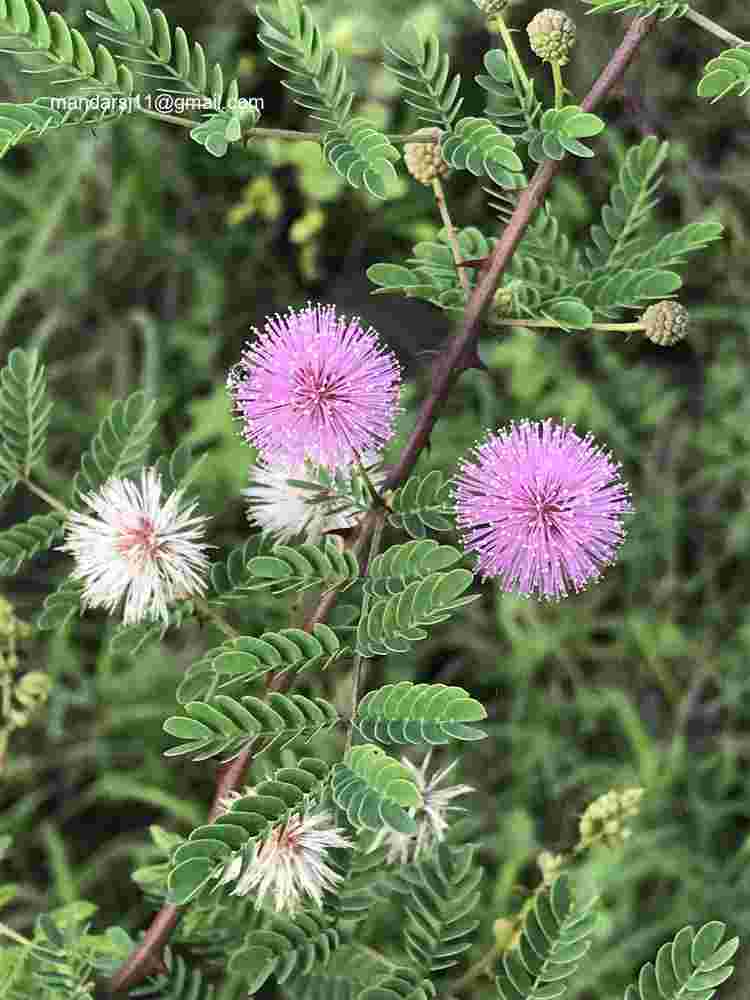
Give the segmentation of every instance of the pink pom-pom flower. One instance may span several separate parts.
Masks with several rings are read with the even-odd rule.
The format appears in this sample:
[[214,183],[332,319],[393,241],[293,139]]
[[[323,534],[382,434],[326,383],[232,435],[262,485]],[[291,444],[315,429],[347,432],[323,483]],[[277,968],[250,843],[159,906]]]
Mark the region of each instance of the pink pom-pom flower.
[[357,455],[369,450],[378,450],[392,434],[400,386],[400,368],[393,353],[382,346],[374,329],[364,330],[357,318],[348,321],[338,316],[334,307],[308,305],[306,309],[271,318],[231,372],[227,383],[244,426],[244,437],[258,448],[265,461],[297,463],[307,460],[329,467],[352,464]]
[[497,577],[503,590],[556,600],[598,578],[603,568],[611,562],[624,537],[622,517],[632,511],[627,486],[620,480],[619,467],[590,437],[580,438],[570,426],[526,421],[489,436],[461,466],[455,485],[456,518],[466,548],[478,554],[478,570],[484,578]]

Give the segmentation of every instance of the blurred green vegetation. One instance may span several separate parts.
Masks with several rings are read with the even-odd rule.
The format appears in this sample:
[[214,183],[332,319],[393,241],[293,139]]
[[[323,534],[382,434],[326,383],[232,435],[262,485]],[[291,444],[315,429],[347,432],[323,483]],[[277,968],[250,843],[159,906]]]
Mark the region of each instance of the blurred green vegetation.
[[[681,298],[694,319],[688,340],[669,351],[623,335],[513,332],[483,337],[480,351],[490,370],[463,375],[419,467],[451,470],[484,430],[518,418],[564,418],[605,443],[622,463],[636,509],[621,556],[598,585],[559,604],[538,604],[484,586],[483,598],[408,655],[375,662],[370,683],[408,678],[461,684],[488,706],[490,738],[464,751],[459,778],[477,788],[469,806],[486,871],[481,939],[472,959],[491,943],[493,920],[515,913],[539,878],[536,855],[573,844],[584,806],[608,788],[640,783],[648,789],[639,826],[626,848],[591,854],[578,877],[604,897],[604,914],[592,957],[572,984],[576,995],[614,997],[682,924],[720,918],[745,940],[750,933],[750,619],[746,563],[750,554],[750,365],[750,97],[709,106],[694,95],[700,68],[721,46],[694,26],[676,20],[660,25],[604,114],[614,127],[596,142],[597,159],[565,165],[550,203],[574,236],[593,222],[625,149],[649,130],[673,141],[657,221],[662,230],[710,215],[724,222],[727,237],[692,263]],[[44,484],[51,490],[66,488],[85,444],[111,401],[141,387],[160,405],[160,447],[167,451],[187,439],[207,455],[196,482],[218,546],[240,543],[249,534],[240,494],[253,453],[238,438],[223,383],[254,323],[308,299],[334,302],[372,323],[400,353],[410,375],[400,433],[388,451],[395,456],[426,390],[428,362],[449,328],[437,309],[368,295],[365,266],[406,257],[413,242],[435,235],[440,223],[428,192],[405,178],[402,196],[385,205],[341,185],[311,144],[261,144],[216,161],[177,129],[139,118],[89,132],[61,131],[35,146],[19,147],[0,164],[0,324],[4,355],[15,344],[42,349],[56,406]],[[17,887],[3,919],[23,931],[39,910],[84,897],[99,904],[97,923],[140,928],[151,910],[129,873],[156,857],[146,828],[153,823],[184,834],[204,817],[212,792],[212,770],[163,758],[169,739],[161,730],[183,672],[218,636],[197,623],[128,657],[107,647],[114,623],[91,613],[60,634],[23,643],[26,661],[53,679],[49,701],[35,726],[15,734],[0,782],[0,830],[15,839],[0,879]],[[384,2],[363,10],[329,1],[311,5],[327,33],[352,60],[364,111],[392,131],[416,126],[378,62],[378,37],[398,29],[406,13],[442,35],[465,82],[466,114],[481,110],[481,97],[469,85],[489,40],[469,0],[427,4]],[[171,0],[164,12],[203,42],[211,58],[239,68],[243,91],[265,100],[264,124],[299,129],[305,121],[258,50],[251,7],[236,3],[180,5]],[[568,86],[581,95],[624,30],[622,17],[585,18],[583,4],[566,0],[581,35]],[[69,565],[56,554],[1,587],[21,617],[30,619]],[[499,230],[480,189],[463,176],[446,185],[454,220],[494,236]],[[230,614],[247,631],[286,624],[279,604],[258,597]],[[732,0],[705,0],[700,9],[739,35],[750,36],[750,11]],[[41,83],[0,62],[3,99],[30,99]],[[720,993],[725,1000],[746,995],[750,983],[750,957],[741,950],[740,970]],[[2,502],[6,524],[41,509],[34,498],[16,495]],[[346,676],[333,672],[318,681],[333,699],[346,698]],[[510,21],[521,28],[544,4],[521,2],[513,6]],[[83,3],[73,0],[63,8],[83,28]],[[228,983],[220,1000],[242,995],[237,983]],[[485,979],[471,995],[494,995]]]

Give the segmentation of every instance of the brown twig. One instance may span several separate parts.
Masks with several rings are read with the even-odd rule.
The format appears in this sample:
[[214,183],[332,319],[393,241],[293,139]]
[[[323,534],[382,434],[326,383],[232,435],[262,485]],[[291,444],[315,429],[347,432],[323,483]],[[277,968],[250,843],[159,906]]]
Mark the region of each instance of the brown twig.
[[[512,216],[467,304],[463,331],[433,363],[431,389],[420,410],[414,430],[404,450],[383,487],[384,491],[395,489],[409,476],[429,438],[434,425],[454,383],[475,353],[482,314],[492,298],[502,276],[536,209],[546,196],[560,165],[559,161],[548,161],[538,167],[529,185],[522,193]],[[161,966],[160,955],[180,917],[176,907],[167,904],[157,914],[142,941],[110,982],[114,994],[137,984]],[[642,42],[657,21],[655,15],[632,21],[622,41],[593,85],[582,106],[585,111],[592,111],[622,78]],[[245,752],[219,772],[212,816],[219,800],[238,785],[251,753]],[[336,592],[328,592],[303,627],[307,630],[327,615],[336,600]],[[363,521],[354,546],[355,552],[361,552],[374,526],[377,512],[372,512]]]

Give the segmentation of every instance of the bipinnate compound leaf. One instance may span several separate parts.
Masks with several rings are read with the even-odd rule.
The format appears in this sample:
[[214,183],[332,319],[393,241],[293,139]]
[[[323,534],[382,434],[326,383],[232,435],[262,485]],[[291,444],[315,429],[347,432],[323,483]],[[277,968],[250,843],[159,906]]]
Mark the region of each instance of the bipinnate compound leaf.
[[355,555],[349,550],[342,551],[333,539],[326,538],[320,544],[304,543],[294,547],[278,544],[267,554],[252,557],[245,565],[246,578],[244,586],[246,590],[271,590],[275,595],[293,591],[301,591],[316,586],[325,589],[345,589],[359,580],[359,566]]
[[370,565],[365,585],[368,591],[378,596],[387,596],[399,593],[411,582],[425,577],[433,573],[450,569],[462,560],[464,554],[454,547],[440,544],[432,539],[422,539],[392,546],[375,558]]
[[629,150],[623,162],[616,185],[611,189],[609,201],[602,210],[601,223],[591,227],[591,245],[584,249],[591,267],[583,279],[572,285],[571,292],[602,318],[616,319],[623,308],[635,308],[673,295],[682,286],[682,279],[676,268],[683,266],[688,256],[721,237],[724,228],[720,222],[712,220],[690,223],[659,238],[646,228],[655,207],[661,169],[668,152],[668,144],[659,142],[655,137],[648,137]]
[[441,52],[439,38],[433,34],[423,36],[414,25],[406,24],[397,37],[385,40],[386,66],[397,78],[404,93],[404,102],[416,110],[419,120],[449,130],[464,101],[458,95],[460,77],[457,73],[451,77],[448,54]]
[[518,944],[505,953],[499,965],[496,986],[500,1000],[554,1000],[565,993],[568,980],[575,972],[591,946],[590,938],[596,919],[596,913],[593,909],[596,898],[584,904],[578,903],[571,891],[567,876],[563,873],[548,887],[539,891],[533,907],[527,912]]
[[528,144],[529,156],[535,161],[541,163],[546,159],[561,160],[567,152],[576,156],[590,158],[594,156],[594,152],[579,139],[598,135],[605,127],[604,121],[596,115],[585,111],[577,105],[569,105],[558,109],[549,107],[542,115],[537,125],[528,130],[524,136]]
[[488,101],[484,115],[505,131],[533,127],[542,109],[534,93],[535,83],[533,79],[522,80],[515,71],[504,49],[496,48],[485,53],[483,60],[487,73],[475,76],[475,80],[488,95]]
[[[405,531],[413,538],[418,539],[424,538],[429,531],[447,531],[453,529],[453,508],[450,495],[451,485],[440,470],[433,470],[426,474],[414,475],[395,491],[389,502],[390,508],[389,521],[392,525]],[[370,273],[371,267],[367,275],[374,279]]]
[[143,466],[149,450],[151,436],[156,426],[156,420],[154,414],[155,404],[146,400],[144,393],[139,390],[124,400],[118,400],[113,403],[108,414],[102,421],[88,449],[82,456],[80,469],[73,482],[73,502],[80,503],[81,494],[97,490],[111,477],[123,478],[130,476]]
[[416,832],[416,823],[407,810],[421,806],[421,796],[412,773],[407,767],[389,756],[381,748],[371,744],[365,744],[351,748],[343,762],[334,766],[332,780],[333,797],[337,805],[346,812],[348,820],[353,826],[378,831],[386,826],[401,833],[412,834]]
[[658,140],[655,136],[650,136],[628,150],[620,169],[617,183],[611,188],[609,200],[602,210],[601,224],[591,226],[592,245],[585,252],[591,266],[612,268],[616,266],[626,266],[633,262],[643,246],[638,241],[656,203],[655,199],[661,180],[661,169],[668,154],[669,144]]
[[[372,294],[401,294],[426,300],[453,315],[463,315],[467,296],[458,274],[450,244],[451,236],[443,226],[435,241],[422,241],[413,246],[413,256],[406,261],[407,266],[382,263],[372,264],[366,274],[378,287]],[[391,522],[416,538],[425,537],[435,521],[434,530],[448,530],[450,523],[446,518],[451,512],[447,499],[447,488],[439,497],[435,491],[430,499],[424,493],[423,502],[412,514],[406,505],[400,508],[398,498],[402,491],[406,491],[413,479],[418,483],[432,475],[414,477],[395,492],[391,502],[392,511]],[[486,237],[475,227],[469,226],[455,233],[462,257],[467,260],[486,257],[492,250],[498,240]],[[433,474],[429,487],[436,491],[439,487]],[[469,286],[476,280],[469,275]],[[420,509],[426,511],[423,518]],[[410,503],[415,501],[412,493]]]
[[370,194],[381,199],[386,199],[398,191],[397,176],[393,163],[401,156],[384,134],[375,129],[366,119],[358,117],[347,121],[345,125],[326,133],[323,148],[323,154],[339,175],[355,188],[363,187]]
[[482,730],[467,724],[486,718],[486,710],[461,687],[401,681],[368,693],[359,703],[354,724],[366,739],[373,739],[385,744],[409,744],[426,743],[434,745],[446,744],[452,740],[477,740],[487,736]]
[[61,537],[63,532],[64,516],[54,511],[53,513],[33,516],[26,521],[0,533],[0,575],[11,575],[16,573],[24,563],[38,554],[51,548]]
[[178,688],[177,699],[183,705],[192,700],[207,700],[214,693],[228,687],[246,684],[272,673],[278,676],[290,671],[297,673],[313,670],[325,670],[336,660],[351,653],[350,648],[342,644],[334,630],[324,623],[316,623],[309,632],[294,628],[264,633],[260,636],[238,636],[211,650],[190,666]]
[[298,693],[286,694],[271,692],[263,699],[248,694],[238,699],[217,693],[210,701],[192,701],[183,705],[187,716],[173,716],[164,721],[163,729],[183,742],[165,751],[165,756],[179,756],[188,755],[196,762],[219,756],[225,764],[252,743],[256,755],[280,744],[285,746],[301,737],[308,741],[322,731],[336,725],[339,720],[338,712],[329,702],[319,697],[309,698]]
[[475,848],[471,845],[455,848],[442,843],[430,856],[402,869],[397,890],[405,895],[406,922],[404,932],[405,946],[415,971],[425,976],[440,972],[458,963],[460,955],[471,947],[471,935],[480,922],[473,915],[481,897],[480,886],[483,872],[474,862]]
[[41,458],[45,446],[52,404],[48,397],[46,371],[39,361],[38,352],[16,348],[10,351],[5,365],[0,372],[0,493],[11,487],[19,480],[27,477]]
[[[27,71],[38,73],[54,73],[61,70],[64,75],[53,80],[57,84],[73,82],[83,84],[107,96],[131,96],[134,88],[133,76],[128,67],[116,61],[110,50],[100,43],[93,51],[81,32],[69,26],[63,16],[55,10],[47,14],[38,0],[0,0],[0,27],[4,42],[11,42],[14,46],[3,50],[22,58]],[[70,124],[79,123],[76,116]],[[131,110],[136,111],[134,103]]]
[[257,37],[267,51],[269,60],[288,74],[281,84],[291,93],[293,101],[328,127],[323,136],[323,154],[339,175],[355,188],[362,188],[375,197],[384,199],[397,191],[394,163],[401,155],[384,134],[363,117],[349,117],[354,96],[345,65],[336,50],[324,43],[321,33],[308,7],[295,0],[278,0],[276,6],[261,4],[255,9],[262,24]]
[[636,984],[629,985],[625,993],[625,1000],[675,1000],[685,997],[695,1000],[708,1000],[715,995],[717,987],[729,978],[735,968],[729,964],[739,945],[739,939],[735,937],[721,944],[727,926],[716,920],[704,925],[696,931],[691,925],[684,926],[671,941],[666,943],[659,949],[654,963],[648,962],[641,968]]
[[473,574],[467,569],[455,568],[448,571],[435,572],[414,581],[392,596],[380,597],[370,601],[366,612],[362,614],[357,628],[356,651],[366,657],[407,651],[413,642],[427,638],[427,627],[450,618],[453,612],[477,599],[479,595],[462,596],[473,581]]
[[218,111],[236,102],[239,88],[235,79],[225,84],[222,68],[217,62],[209,68],[204,50],[200,42],[191,43],[183,27],[172,28],[162,10],[158,9],[151,10],[144,0],[105,0],[111,17],[107,17],[88,9],[86,16],[101,29],[99,33],[104,40],[121,48],[120,62],[132,64],[135,72],[153,76],[156,68],[160,78],[168,80],[172,89],[212,99]]
[[40,630],[58,630],[67,624],[74,616],[80,612],[83,584],[79,581],[68,577],[57,589],[45,599],[44,604],[34,623],[36,628]]
[[468,171],[477,176],[486,176],[502,187],[513,189],[524,185],[523,163],[514,151],[515,141],[500,130],[497,125],[485,118],[467,117],[458,121],[451,132],[442,139],[441,149],[444,160],[455,168]]
[[310,909],[291,917],[273,916],[262,929],[254,930],[248,934],[245,946],[233,954],[229,964],[229,970],[233,976],[243,976],[243,987],[252,995],[273,975],[277,983],[284,984],[293,976],[306,976],[314,967],[318,970],[323,969],[340,944],[340,935],[330,917],[322,910]]
[[690,4],[673,0],[583,0],[593,8],[587,14],[602,12],[614,12],[623,13],[632,12],[642,17],[655,14],[662,20],[666,20],[672,17],[682,17],[687,13]]
[[579,299],[568,297],[546,302],[540,309],[541,314],[546,318],[558,323],[565,329],[577,329],[584,330],[589,328],[594,320],[592,311]]
[[80,126],[92,127],[112,121],[127,113],[127,106],[125,102],[113,110],[107,107],[100,110],[90,107],[79,108],[73,107],[63,111],[51,106],[51,98],[43,97],[27,103],[0,103],[0,158],[17,145],[21,143],[41,138],[50,131],[65,127]]
[[745,96],[750,90],[750,48],[735,47],[727,50],[708,62],[698,86],[697,92],[700,97],[711,98],[713,103],[730,94],[739,97]]

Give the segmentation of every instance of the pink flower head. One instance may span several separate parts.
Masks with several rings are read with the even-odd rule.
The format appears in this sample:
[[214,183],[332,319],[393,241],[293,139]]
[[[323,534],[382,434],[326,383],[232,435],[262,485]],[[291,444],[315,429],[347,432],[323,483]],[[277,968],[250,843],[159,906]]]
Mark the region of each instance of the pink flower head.
[[466,547],[478,554],[478,568],[484,578],[497,576],[504,591],[518,590],[521,594],[556,599],[567,595],[570,589],[580,591],[611,562],[625,535],[620,518],[632,510],[626,485],[619,478],[619,465],[593,443],[590,434],[581,439],[571,427],[546,422],[523,422],[491,436],[475,450],[475,461],[464,460],[455,486],[456,518]]
[[230,375],[228,385],[238,411],[244,421],[244,436],[257,447],[266,461],[302,462],[306,458],[319,465],[334,466],[353,463],[356,453],[378,449],[392,434],[400,384],[400,369],[395,356],[381,345],[373,329],[364,330],[357,319],[347,321],[336,316],[335,307],[308,306],[305,310],[271,318]]

